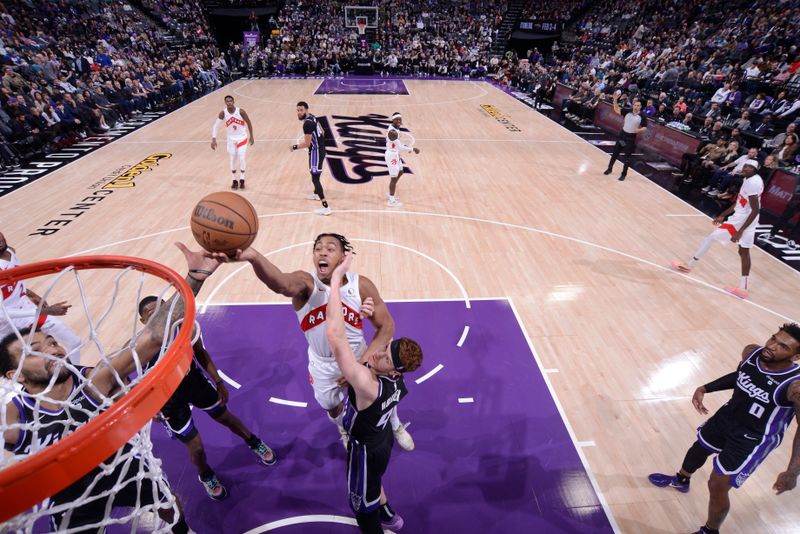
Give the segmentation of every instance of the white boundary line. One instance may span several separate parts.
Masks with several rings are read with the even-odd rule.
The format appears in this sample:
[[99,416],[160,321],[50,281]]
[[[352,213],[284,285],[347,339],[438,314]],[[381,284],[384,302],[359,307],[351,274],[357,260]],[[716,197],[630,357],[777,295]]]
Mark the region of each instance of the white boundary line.
[[269,402],[282,405],[305,408],[307,407],[307,402],[295,401],[287,400],[274,397],[270,397]]
[[515,305],[511,298],[506,298],[509,304],[532,353],[539,370],[546,384],[552,399],[557,408],[563,423],[566,428],[589,479],[601,505],[605,512],[610,524],[616,533],[621,532],[617,523],[602,492],[583,452],[580,443],[586,443],[577,441],[574,431],[567,417],[547,374],[544,371],[544,367],[523,323]]
[[461,348],[466,339],[470,329],[470,325],[465,325],[461,337],[457,343],[457,347]]
[[[673,275],[680,275],[684,279],[696,283],[720,293],[730,296],[723,288],[699,279],[687,274],[677,273],[667,266],[603,245],[558,233],[518,224],[467,216],[443,213],[406,211],[402,210],[352,209],[354,210],[338,210],[339,213],[379,214],[385,216],[406,215],[436,217],[457,220],[463,220],[501,226],[525,231],[562,239],[612,253],[650,266]],[[106,244],[68,255],[67,257],[85,254],[121,244],[188,229],[188,225]],[[770,313],[784,320],[793,322],[797,321],[778,312],[749,299],[743,300],[737,298],[738,301]],[[286,212],[279,213],[259,215],[259,219],[263,218],[296,215],[308,216],[312,212]],[[793,269],[787,265],[788,269]]]
[[[631,170],[640,176],[648,183],[655,187],[660,191],[667,194],[672,198],[684,203],[699,214],[710,219],[712,219],[700,210],[681,198],[660,186],[631,167]],[[570,130],[557,122],[546,117],[544,118],[577,138],[582,140],[586,145],[591,146],[602,153],[605,157],[609,155],[600,148],[583,139],[576,133]],[[754,249],[760,250],[763,254],[777,262],[790,271],[796,276],[800,276],[800,271],[795,270],[794,268],[757,246]],[[505,95],[516,102],[527,110],[535,113],[535,110],[532,109],[523,102],[495,87],[491,86],[499,92]],[[787,317],[779,316],[785,319]]]
[[243,386],[237,382],[224,373],[223,371],[218,369],[218,373],[221,378],[226,382],[237,390],[241,388]]
[[275,530],[287,526],[312,523],[326,523],[341,524],[357,526],[357,521],[353,518],[334,515],[306,515],[287,518],[271,522],[252,529],[245,532],[244,534],[259,534]]
[[[198,302],[198,306],[237,306],[260,305],[290,305],[289,299],[282,301],[272,301],[266,302],[254,301],[232,302]],[[384,299],[384,302],[391,303],[437,302],[463,302],[463,297],[447,297],[445,298],[425,298],[403,299]],[[482,301],[505,300],[508,297],[470,297],[470,302]]]
[[429,379],[440,371],[445,367],[440,363],[430,371],[421,377],[415,380],[415,384],[420,384],[424,382]]

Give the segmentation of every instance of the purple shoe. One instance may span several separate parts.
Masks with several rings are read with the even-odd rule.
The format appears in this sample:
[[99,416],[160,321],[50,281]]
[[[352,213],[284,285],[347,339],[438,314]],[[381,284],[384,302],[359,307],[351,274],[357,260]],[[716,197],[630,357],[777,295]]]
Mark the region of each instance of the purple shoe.
[[389,521],[381,521],[381,524],[384,529],[390,530],[394,532],[401,530],[404,526],[404,522],[402,518],[399,514],[395,514]]
[[690,490],[690,485],[688,482],[684,484],[678,480],[677,476],[658,473],[653,473],[648,476],[648,480],[654,485],[660,487],[671,487],[682,493],[686,493]]

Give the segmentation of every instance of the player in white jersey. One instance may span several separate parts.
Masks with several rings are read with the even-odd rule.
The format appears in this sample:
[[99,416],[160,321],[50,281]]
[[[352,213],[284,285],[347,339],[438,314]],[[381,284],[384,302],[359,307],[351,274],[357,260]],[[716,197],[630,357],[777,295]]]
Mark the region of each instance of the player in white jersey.
[[421,151],[417,148],[403,144],[400,138],[400,129],[402,126],[402,116],[398,111],[391,116],[392,122],[387,131],[386,142],[385,160],[388,170],[390,176],[390,180],[387,205],[390,207],[398,207],[402,205],[395,196],[396,188],[398,182],[403,173],[403,164],[400,155],[401,152],[409,153],[413,151],[416,155]]
[[739,287],[731,286],[726,286],[725,290],[743,299],[747,298],[749,293],[748,280],[751,266],[750,251],[754,244],[755,233],[758,222],[760,207],[760,197],[764,189],[763,179],[757,174],[758,164],[757,160],[747,160],[742,167],[742,173],[744,180],[734,204],[716,217],[712,222],[719,227],[708,235],[692,258],[687,262],[673,261],[671,265],[674,269],[684,273],[690,273],[696,262],[711,248],[715,240],[725,244],[729,242],[737,243],[739,247],[739,254],[741,261],[741,277]]
[[[245,189],[246,152],[248,145],[253,145],[254,137],[252,124],[246,112],[242,109],[235,106],[234,98],[229,95],[224,97],[225,107],[219,114],[212,128],[212,136],[211,147],[213,151],[217,148],[216,136],[220,125],[224,123],[227,133],[227,149],[229,154],[232,177],[231,189]],[[237,159],[240,173],[238,181],[236,177],[237,165]]]
[[[13,326],[8,321],[4,311],[0,308],[0,338],[14,331],[13,325],[18,329],[29,328],[35,325],[37,330],[50,334],[60,342],[67,350],[70,360],[76,364],[80,362],[80,351],[81,339],[75,334],[60,320],[55,317],[65,315],[71,306],[65,302],[60,302],[50,305],[45,301],[42,306],[41,314],[36,314],[42,298],[28,288],[22,280],[12,284],[0,285],[0,296]],[[4,235],[0,232],[0,270],[10,269],[19,266],[20,262],[13,248],[8,246]]]
[[[336,362],[325,332],[325,316],[330,290],[330,280],[335,267],[344,259],[346,251],[352,250],[351,245],[343,235],[324,232],[315,239],[313,253],[315,270],[311,272],[299,271],[284,273],[254,249],[238,250],[233,258],[221,253],[212,254],[214,258],[223,262],[236,261],[249,261],[261,281],[274,292],[292,298],[292,303],[309,345],[308,351],[310,379],[317,402],[327,411],[329,419],[336,424],[345,445],[349,437],[342,423],[344,393],[340,383],[342,373]],[[394,322],[374,283],[367,277],[348,272],[340,290],[348,340],[354,355],[362,361],[385,352],[394,334]],[[394,410],[390,419],[395,437],[402,448],[409,451],[415,447],[413,441]],[[367,316],[376,330],[373,338],[368,345],[363,335],[362,318]]]

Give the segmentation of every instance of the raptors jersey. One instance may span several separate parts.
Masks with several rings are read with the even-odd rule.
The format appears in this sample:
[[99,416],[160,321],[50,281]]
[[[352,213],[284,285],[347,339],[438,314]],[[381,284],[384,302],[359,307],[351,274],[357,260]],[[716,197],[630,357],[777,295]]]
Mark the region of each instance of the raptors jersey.
[[350,435],[361,444],[373,447],[392,443],[392,430],[388,422],[393,409],[408,392],[402,375],[395,378],[381,375],[378,377],[378,395],[375,401],[368,407],[359,412],[356,407],[356,397],[352,386],[348,386],[347,397],[343,420],[343,425]]
[[240,113],[240,110],[237,106],[232,114],[228,112],[227,108],[223,109],[224,115],[224,123],[227,129],[227,140],[241,140],[247,138],[248,132],[246,124]]
[[779,372],[771,372],[763,369],[758,357],[764,347],[758,347],[739,366],[736,386],[732,397],[723,408],[740,429],[758,436],[782,436],[794,414],[793,404],[787,400],[787,391],[790,383],[800,378],[800,365],[794,364],[789,369]]
[[[336,361],[327,339],[325,323],[330,287],[321,281],[315,272],[310,272],[314,282],[314,288],[308,300],[302,308],[296,311],[301,326],[309,345],[308,353],[310,359],[314,358],[326,361]],[[340,293],[346,333],[349,344],[355,356],[360,357],[366,349],[366,344],[362,328],[362,323],[359,313],[361,305],[361,298],[359,290],[359,277],[358,273],[346,272],[347,283],[340,287]]]
[[[386,153],[398,153],[399,151],[403,151],[410,152],[412,148],[403,144],[400,139],[400,130],[396,128],[392,124],[388,128],[386,136]],[[393,131],[396,132],[398,138],[393,141],[389,139],[389,133]]]
[[[19,308],[26,307],[31,303],[27,298],[25,286],[23,281],[17,281],[16,283],[0,285],[0,296],[2,296],[3,304],[10,308]],[[8,252],[12,255],[9,260],[0,259],[0,270],[10,269],[20,265],[20,261],[13,251],[9,247]]]

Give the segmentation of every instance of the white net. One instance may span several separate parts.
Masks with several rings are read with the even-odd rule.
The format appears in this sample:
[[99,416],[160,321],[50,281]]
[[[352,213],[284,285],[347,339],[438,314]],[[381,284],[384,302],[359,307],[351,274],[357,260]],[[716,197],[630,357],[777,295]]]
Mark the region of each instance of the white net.
[[[28,460],[79,430],[119,402],[163,362],[184,315],[180,296],[162,304],[162,299],[173,294],[174,286],[158,277],[129,267],[120,270],[103,268],[79,270],[70,267],[50,276],[0,284],[0,337],[6,340],[0,344],[0,424],[4,445],[0,473]],[[155,409],[144,416],[148,422],[122,446],[84,476],[78,476],[65,488],[1,523],[0,532],[86,532],[111,527],[111,532],[168,532],[179,517],[177,502],[168,485],[159,459],[154,456],[150,433]],[[157,294],[160,302],[146,326],[140,322],[138,305],[144,295]],[[75,303],[62,319],[45,314],[63,311],[47,302],[55,302],[55,297]],[[28,282],[45,289],[40,300],[28,293]],[[53,461],[76,462],[66,452]]]

